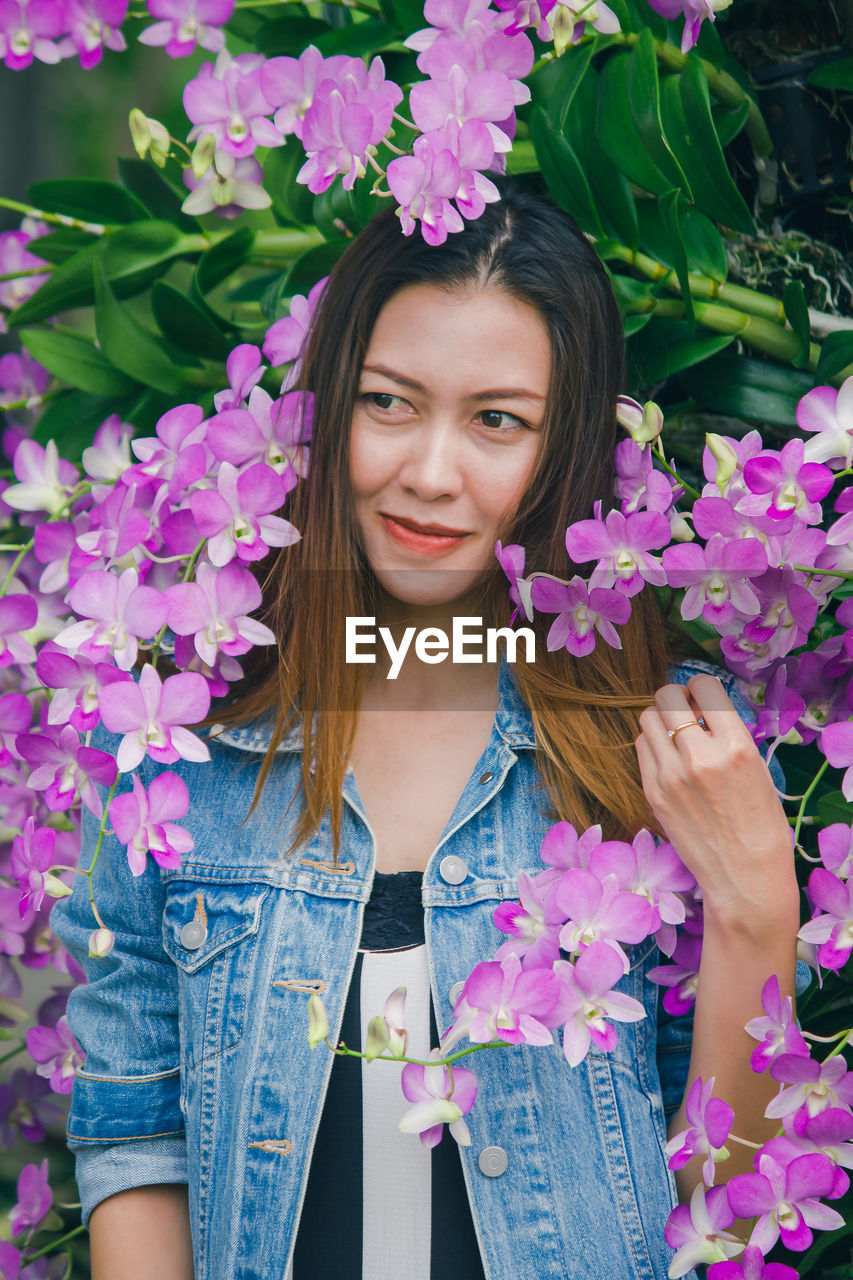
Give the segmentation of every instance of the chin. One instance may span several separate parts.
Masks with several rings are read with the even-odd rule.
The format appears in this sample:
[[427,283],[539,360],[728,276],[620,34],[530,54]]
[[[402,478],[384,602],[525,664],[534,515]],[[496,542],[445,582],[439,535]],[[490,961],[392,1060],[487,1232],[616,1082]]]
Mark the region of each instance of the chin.
[[434,566],[422,568],[389,569],[373,566],[373,571],[380,586],[393,598],[410,605],[431,606],[447,605],[469,593],[476,585],[482,575],[483,570],[476,570]]

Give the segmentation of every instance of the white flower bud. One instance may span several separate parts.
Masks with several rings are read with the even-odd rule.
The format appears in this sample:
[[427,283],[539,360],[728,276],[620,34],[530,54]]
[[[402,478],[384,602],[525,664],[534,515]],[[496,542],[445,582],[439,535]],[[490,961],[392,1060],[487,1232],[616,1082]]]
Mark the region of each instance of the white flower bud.
[[44,885],[46,896],[57,899],[72,895],[72,889],[56,876],[48,871],[44,878]]
[[738,460],[736,452],[725,438],[715,433],[706,433],[706,444],[717,465],[716,485],[722,492],[730,479],[738,468]]
[[115,943],[115,934],[109,929],[102,927],[91,932],[89,939],[89,958],[105,958],[112,950]]
[[319,995],[312,993],[309,998],[309,1026],[308,1037],[311,1048],[315,1047],[326,1038],[329,1032],[329,1026],[325,1007]]

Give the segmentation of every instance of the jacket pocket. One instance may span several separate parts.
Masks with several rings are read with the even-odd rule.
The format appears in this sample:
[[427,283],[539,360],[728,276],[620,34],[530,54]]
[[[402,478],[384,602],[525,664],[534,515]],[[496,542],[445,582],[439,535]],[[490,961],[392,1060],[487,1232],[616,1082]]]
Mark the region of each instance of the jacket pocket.
[[163,915],[163,948],[178,967],[180,1002],[181,1065],[187,1070],[228,1050],[241,1039],[252,985],[256,944],[260,927],[262,905],[270,890],[268,885],[246,882],[227,884],[174,878],[166,882],[166,902]]

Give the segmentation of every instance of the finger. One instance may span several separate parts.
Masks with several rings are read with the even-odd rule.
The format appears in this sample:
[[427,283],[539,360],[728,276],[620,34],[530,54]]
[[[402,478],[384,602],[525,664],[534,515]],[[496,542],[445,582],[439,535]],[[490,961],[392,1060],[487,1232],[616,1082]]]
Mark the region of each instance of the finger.
[[689,696],[689,701],[697,718],[701,715],[712,734],[741,736],[748,731],[720,679],[707,673],[701,673],[691,677],[686,688]]
[[659,799],[658,762],[645,729],[635,743],[643,789],[650,806],[654,813],[656,804]]
[[[703,730],[700,725],[698,730],[693,726],[700,718],[701,712],[697,710],[696,704],[692,702],[686,687],[681,685],[665,685],[655,693],[655,703],[666,731],[681,730],[685,725],[684,732],[694,736]],[[673,743],[677,740],[674,736],[667,741]]]
[[[644,710],[640,718],[640,722],[645,739],[647,748],[659,770],[665,769],[668,761],[672,762],[673,741],[668,736],[668,728],[660,711],[655,705]],[[692,719],[696,717],[683,712],[683,719],[677,723],[683,723],[686,718]]]

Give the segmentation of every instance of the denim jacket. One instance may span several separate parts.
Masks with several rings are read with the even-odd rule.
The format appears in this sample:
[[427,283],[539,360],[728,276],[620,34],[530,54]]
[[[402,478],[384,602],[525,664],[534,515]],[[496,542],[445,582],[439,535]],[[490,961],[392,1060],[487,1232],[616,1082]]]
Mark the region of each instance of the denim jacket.
[[[84,878],[54,909],[51,921],[62,942],[85,968],[90,982],[71,993],[68,1019],[87,1056],[73,1083],[68,1143],[75,1152],[85,1221],[99,1200],[124,1189],[154,1183],[188,1182],[196,1280],[282,1280],[291,1256],[314,1143],[333,1058],[323,1045],[311,1050],[307,1037],[307,995],[322,992],[333,1038],[337,1037],[374,872],[374,843],[351,769],[344,776],[341,863],[333,867],[329,820],[289,862],[283,858],[298,806],[283,815],[300,781],[300,727],[284,740],[258,809],[244,824],[270,728],[257,724],[210,735],[211,763],[167,766],[184,777],[191,794],[187,826],[196,843],[178,870],[161,870],[151,859],[140,878],[130,876],[123,848],[107,835],[93,879],[97,904],[117,943],[107,959],[89,960],[86,941],[93,925]],[[558,1040],[549,1048],[522,1046],[478,1056],[479,1096],[468,1119],[473,1144],[461,1150],[464,1178],[488,1280],[599,1280],[664,1280],[672,1255],[662,1231],[677,1194],[664,1155],[667,1118],[681,1101],[689,1064],[690,1018],[671,1019],[658,1009],[658,989],[645,975],[661,958],[652,938],[632,949],[630,970],[618,987],[646,1004],[646,1019],[618,1026],[619,1044],[612,1054],[593,1050],[577,1069],[569,1069]],[[450,1022],[452,988],[501,941],[491,917],[499,901],[516,898],[518,872],[542,870],[538,849],[549,826],[535,762],[532,719],[503,661],[499,675],[499,702],[490,737],[424,871],[423,894],[431,985],[439,1027]],[[94,822],[85,815],[83,867],[93,858]],[[685,682],[708,664],[689,662],[671,672],[673,682]],[[744,719],[750,714],[732,676],[726,687]],[[490,1147],[506,1152],[493,1162],[479,1157]]]

